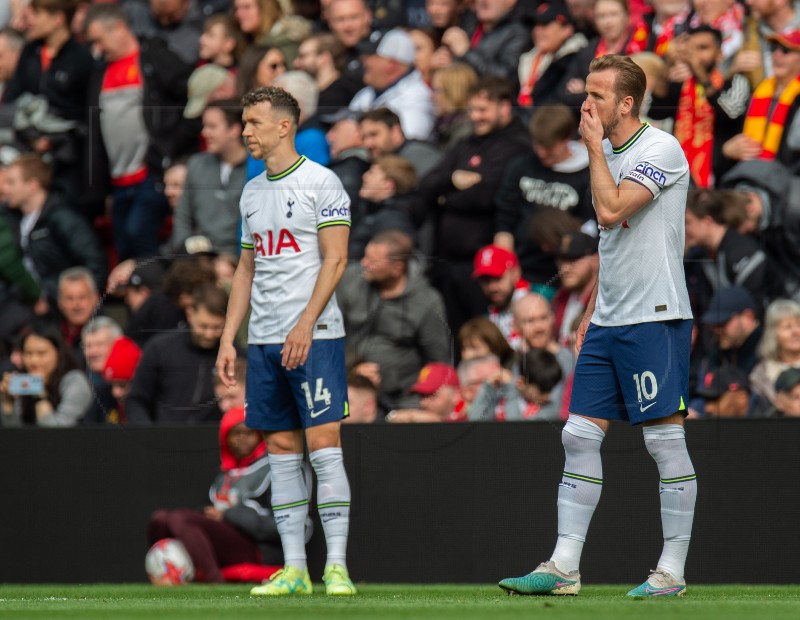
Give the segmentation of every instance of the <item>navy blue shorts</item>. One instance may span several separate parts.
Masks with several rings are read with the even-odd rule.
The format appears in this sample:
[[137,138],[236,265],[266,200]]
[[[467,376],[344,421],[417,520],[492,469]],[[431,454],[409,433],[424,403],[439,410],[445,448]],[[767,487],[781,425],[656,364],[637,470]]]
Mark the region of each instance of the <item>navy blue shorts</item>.
[[647,421],[666,417],[680,411],[686,413],[688,400],[689,364],[692,320],[673,320],[614,327],[601,327],[590,323],[577,361],[569,411],[583,416],[612,420],[626,420],[635,425]]
[[247,427],[264,431],[275,431],[303,429],[341,420],[348,415],[348,409],[344,338],[329,340],[313,340],[306,363],[290,371],[280,365],[282,344],[249,345],[247,352],[246,398],[245,405]]

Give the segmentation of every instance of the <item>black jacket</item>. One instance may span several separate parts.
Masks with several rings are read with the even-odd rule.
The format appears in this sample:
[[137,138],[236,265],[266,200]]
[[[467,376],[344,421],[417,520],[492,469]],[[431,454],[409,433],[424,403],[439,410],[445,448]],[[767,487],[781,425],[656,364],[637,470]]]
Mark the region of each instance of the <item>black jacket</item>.
[[213,387],[213,376],[218,348],[204,349],[194,344],[189,329],[153,337],[146,344],[125,404],[126,417],[129,425],[218,423],[222,414],[216,402]]
[[[479,75],[494,75],[507,78],[518,88],[519,84],[518,72],[519,56],[531,47],[530,28],[521,23],[519,15],[523,2],[519,2],[517,6],[508,12],[491,31],[483,33],[478,45],[468,50],[459,60],[472,66]],[[473,36],[480,22],[476,21],[473,27],[467,29],[469,36]]]
[[[30,234],[27,250],[23,254],[31,259],[43,290],[52,301],[58,298],[58,279],[61,272],[70,267],[81,266],[87,267],[93,274],[99,290],[104,290],[107,273],[106,257],[93,231],[84,218],[62,203],[59,195],[51,194],[47,199],[40,215]],[[20,247],[19,226],[21,215],[18,211],[9,210],[8,214],[16,240],[17,246]]]
[[13,102],[24,93],[28,93],[45,96],[52,112],[64,119],[82,122],[86,120],[90,78],[93,64],[93,59],[87,48],[71,38],[66,43],[52,60],[49,69],[43,74],[41,64],[41,52],[44,45],[42,40],[33,41],[25,45],[21,53],[16,72],[9,82],[4,93],[4,101]]
[[[505,168],[514,157],[531,149],[528,132],[519,120],[515,119],[508,125],[485,136],[472,135],[450,148],[436,169],[421,180],[420,190],[429,209],[437,209],[435,252],[442,258],[471,261],[478,249],[491,243],[493,238],[495,211],[494,200]],[[457,190],[452,183],[452,173],[457,170],[478,172],[482,181],[465,190]]]

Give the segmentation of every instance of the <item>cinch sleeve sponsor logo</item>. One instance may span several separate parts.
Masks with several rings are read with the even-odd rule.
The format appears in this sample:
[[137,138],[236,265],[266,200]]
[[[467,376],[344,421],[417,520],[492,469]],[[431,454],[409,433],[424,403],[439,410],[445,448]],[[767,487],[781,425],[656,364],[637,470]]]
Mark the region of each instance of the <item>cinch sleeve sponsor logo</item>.
[[667,180],[666,174],[662,171],[648,162],[641,162],[636,166],[634,170],[644,176],[650,179],[662,187],[666,184]]
[[350,209],[347,207],[331,207],[329,208],[323,208],[321,212],[322,217],[350,217]]

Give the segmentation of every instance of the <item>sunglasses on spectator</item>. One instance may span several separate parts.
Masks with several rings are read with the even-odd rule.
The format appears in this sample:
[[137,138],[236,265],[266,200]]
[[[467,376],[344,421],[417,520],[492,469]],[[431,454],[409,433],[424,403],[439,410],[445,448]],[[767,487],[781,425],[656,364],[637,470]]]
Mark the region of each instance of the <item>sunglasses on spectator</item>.
[[770,41],[769,46],[770,52],[773,53],[780,50],[782,54],[787,54],[800,51],[800,50],[790,48],[784,45],[777,41]]
[[278,70],[280,68],[286,68],[287,66],[285,62],[278,62],[274,63],[271,63],[268,65],[271,70],[274,71]]

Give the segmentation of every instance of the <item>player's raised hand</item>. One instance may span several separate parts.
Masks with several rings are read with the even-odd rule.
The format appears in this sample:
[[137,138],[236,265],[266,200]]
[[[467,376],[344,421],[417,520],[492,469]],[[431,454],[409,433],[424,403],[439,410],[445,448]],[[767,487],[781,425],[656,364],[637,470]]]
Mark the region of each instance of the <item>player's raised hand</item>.
[[216,371],[222,383],[226,387],[234,387],[237,383],[235,378],[234,369],[235,362],[237,355],[235,348],[232,343],[228,343],[220,342],[219,350],[217,360],[215,365]]
[[581,109],[580,133],[584,142],[588,147],[591,144],[600,144],[604,136],[604,130],[595,104],[587,100],[582,104]]
[[282,357],[282,366],[289,370],[293,370],[306,362],[312,341],[313,325],[308,326],[301,320],[288,334],[281,351]]

